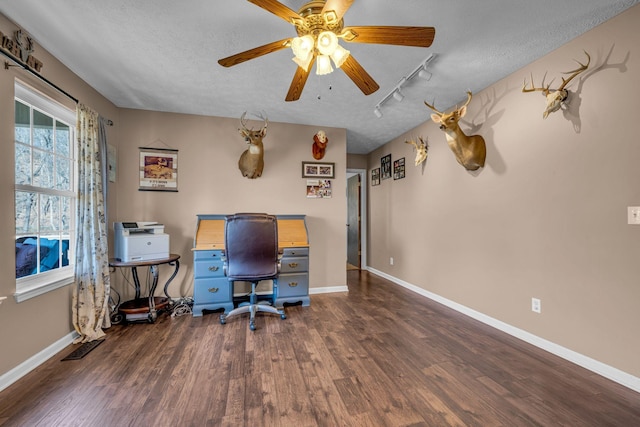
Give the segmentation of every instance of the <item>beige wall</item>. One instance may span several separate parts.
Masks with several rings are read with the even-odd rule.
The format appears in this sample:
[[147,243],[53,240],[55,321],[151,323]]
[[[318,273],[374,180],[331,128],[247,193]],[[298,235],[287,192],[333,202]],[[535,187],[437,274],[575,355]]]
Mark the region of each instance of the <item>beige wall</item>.
[[[179,274],[168,290],[171,297],[192,296],[193,268],[192,250],[197,214],[226,214],[238,212],[264,212],[276,214],[306,214],[310,245],[310,288],[346,286],[346,201],[344,189],[346,185],[346,133],[344,129],[324,128],[330,143],[322,161],[335,163],[336,178],[332,180],[333,194],[332,199],[307,199],[306,194],[306,179],[301,178],[301,161],[314,161],[311,152],[312,139],[318,127],[269,122],[265,139],[265,168],[261,178],[251,180],[243,177],[238,169],[238,159],[247,146],[238,131],[239,119],[197,116],[126,109],[121,111],[120,138],[118,156],[118,221],[158,221],[165,224],[165,231],[170,234],[171,251],[182,255]],[[138,191],[137,166],[140,146],[178,149],[178,192],[160,192]],[[259,128],[263,122],[250,120],[249,127]],[[167,275],[169,268],[160,273]],[[119,284],[117,289],[127,289]]]
[[368,156],[364,155],[354,154],[347,154],[347,169],[367,169],[368,163]]
[[[0,199],[2,203],[0,207],[0,245],[2,252],[0,259],[0,295],[8,297],[0,306],[0,376],[67,335],[73,330],[71,322],[71,285],[17,304],[11,295],[15,292],[15,271],[14,246],[15,238],[14,215],[14,179],[13,116],[14,82],[16,78],[25,82],[61,103],[75,110],[75,103],[30,74],[16,67],[0,71],[0,145],[2,152],[0,159]],[[34,55],[44,63],[41,74],[82,102],[109,119],[118,121],[118,111],[116,107],[101,96],[36,44]],[[16,29],[4,16],[0,15],[0,31],[11,37]],[[110,214],[115,214],[117,189],[110,187]],[[117,140],[114,128],[109,128],[108,135],[111,140]]]
[[[640,318],[640,226],[627,225],[627,206],[640,206],[640,141],[637,136],[637,119],[640,112],[640,31],[640,5],[635,7],[474,96],[462,129],[469,129],[471,122],[481,126],[478,132],[487,140],[487,165],[475,174],[458,165],[446,144],[444,135],[430,120],[369,155],[369,168],[379,167],[381,156],[391,153],[394,160],[401,157],[413,160],[413,150],[403,142],[406,137],[419,135],[428,138],[430,148],[424,171],[408,162],[405,180],[383,180],[380,186],[370,187],[368,264],[375,269],[630,374],[640,377],[640,342],[636,337]],[[539,80],[548,69],[548,79],[574,67],[573,58],[584,60],[583,48],[592,54],[592,67],[569,87],[575,90],[570,109],[542,119],[544,99],[539,93],[523,94],[520,89],[531,72]],[[531,297],[541,298],[542,314],[531,312]]]

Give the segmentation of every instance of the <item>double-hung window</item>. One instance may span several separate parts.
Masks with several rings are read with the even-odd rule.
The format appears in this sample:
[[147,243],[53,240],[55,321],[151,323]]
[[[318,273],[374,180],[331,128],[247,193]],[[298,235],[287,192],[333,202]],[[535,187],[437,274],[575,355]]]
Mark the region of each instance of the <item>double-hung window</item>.
[[15,212],[16,300],[20,302],[53,289],[72,283],[74,272],[76,186],[76,173],[77,169],[75,141],[75,112],[17,82],[15,86],[15,144]]

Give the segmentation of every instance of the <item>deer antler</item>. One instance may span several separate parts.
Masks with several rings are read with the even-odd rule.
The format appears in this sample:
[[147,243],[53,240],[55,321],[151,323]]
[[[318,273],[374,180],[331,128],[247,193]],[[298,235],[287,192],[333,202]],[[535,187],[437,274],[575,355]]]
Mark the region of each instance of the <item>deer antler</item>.
[[[522,90],[523,94],[524,93],[536,91],[542,91],[545,95],[549,93],[551,89],[550,88],[551,83],[553,83],[553,79],[546,87],[535,88],[534,83],[533,75],[531,73],[531,89],[527,88],[527,82],[525,78]],[[544,82],[546,77],[546,72],[542,80],[542,86],[544,86]]]
[[[557,89],[551,89],[551,84],[553,83],[553,79],[546,87],[535,88],[533,81],[533,75],[531,75],[531,88],[527,88],[527,83],[526,78],[521,92],[543,91],[544,95],[548,95],[552,91],[562,91],[570,81],[574,78],[579,74],[587,69],[590,63],[590,56],[585,50],[584,52],[588,59],[587,63],[583,65],[580,61],[574,60],[581,66],[573,71],[564,72],[564,74],[572,74],[568,79],[562,78],[563,84]],[[543,87],[545,78],[543,76],[542,85]],[[545,75],[546,78],[546,72]]]
[[444,113],[438,110],[432,105],[431,105],[425,101],[424,100],[424,104],[429,108],[435,112],[440,115],[443,115]]
[[465,92],[467,93],[468,98],[464,105],[461,107],[459,108],[465,108],[470,102],[472,98],[472,92],[470,91]]
[[559,91],[564,89],[567,84],[574,78],[579,74],[586,70],[588,68],[591,59],[589,54],[585,51],[584,52],[586,56],[587,56],[588,60],[586,64],[582,64],[582,63],[576,60],[574,61],[577,62],[580,66],[580,67],[574,70],[566,72],[564,72],[564,74],[568,74],[572,73],[572,74],[568,79],[562,78],[563,83],[562,84],[557,90]]
[[[244,131],[249,131],[253,130],[253,128],[249,129],[247,129],[246,124],[246,120],[245,118],[247,113],[245,110],[242,115],[240,119],[241,125]],[[257,117],[263,120],[264,122],[263,130],[267,128],[268,124],[268,117],[262,113],[257,115]]]

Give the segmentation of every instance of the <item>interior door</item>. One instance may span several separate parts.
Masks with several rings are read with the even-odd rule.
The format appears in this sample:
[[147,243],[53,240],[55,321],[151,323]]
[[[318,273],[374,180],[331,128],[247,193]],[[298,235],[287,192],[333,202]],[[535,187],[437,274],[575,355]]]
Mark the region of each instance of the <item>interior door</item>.
[[360,230],[361,226],[360,197],[360,175],[356,174],[348,178],[347,193],[347,203],[348,207],[347,216],[347,263],[361,269],[360,252]]

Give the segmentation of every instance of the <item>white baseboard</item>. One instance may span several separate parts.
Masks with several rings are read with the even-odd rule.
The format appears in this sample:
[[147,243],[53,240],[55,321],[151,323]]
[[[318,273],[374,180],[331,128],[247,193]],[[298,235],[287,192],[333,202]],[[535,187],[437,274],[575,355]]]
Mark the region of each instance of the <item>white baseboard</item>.
[[310,288],[309,290],[309,295],[316,294],[332,293],[337,292],[348,292],[348,288],[345,284],[344,286],[323,287],[317,288]]
[[551,353],[635,391],[640,393],[640,378],[634,376],[618,369],[534,335],[528,332],[510,325],[450,300],[370,267],[368,271],[450,308],[526,342]]
[[73,331],[60,339],[41,351],[6,373],[0,376],[0,391],[2,391],[52,357],[57,353],[73,342],[78,335],[75,331]]

